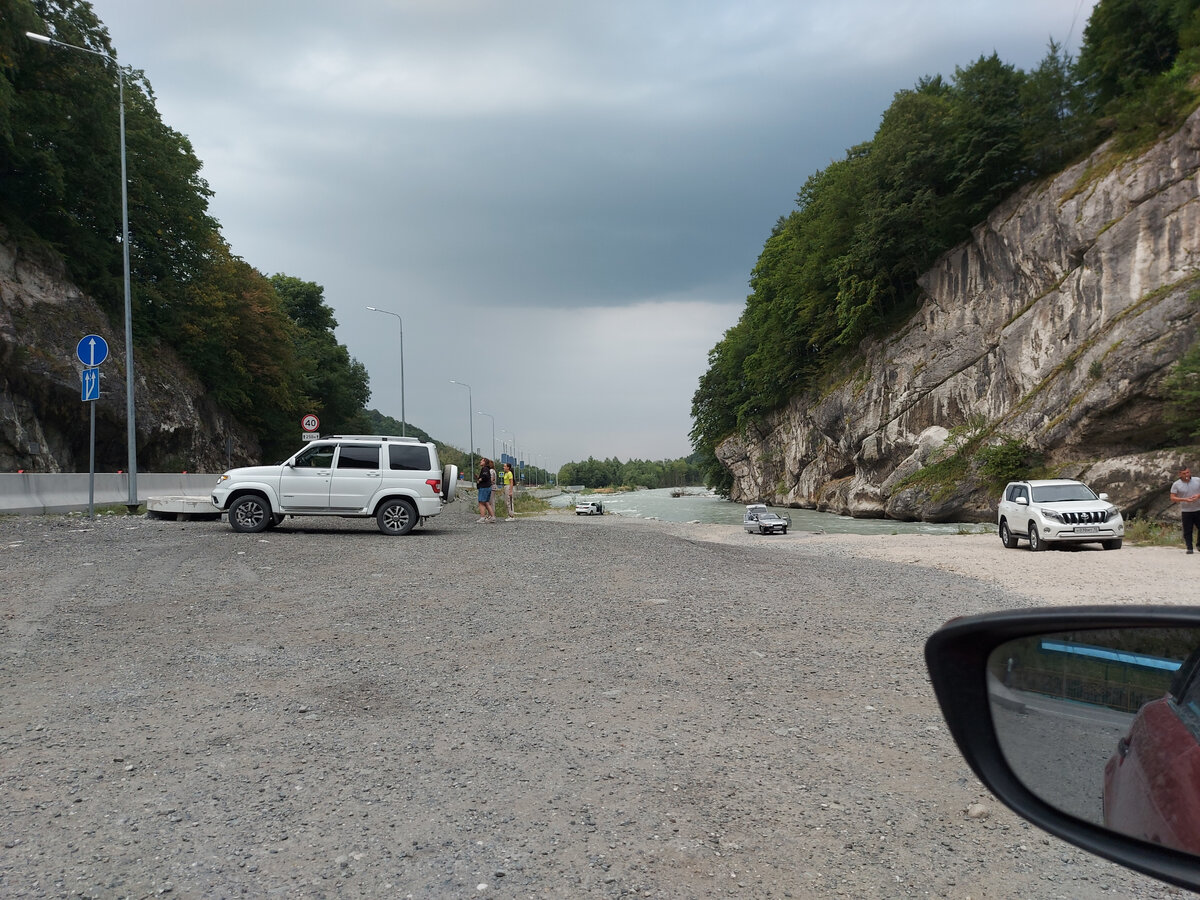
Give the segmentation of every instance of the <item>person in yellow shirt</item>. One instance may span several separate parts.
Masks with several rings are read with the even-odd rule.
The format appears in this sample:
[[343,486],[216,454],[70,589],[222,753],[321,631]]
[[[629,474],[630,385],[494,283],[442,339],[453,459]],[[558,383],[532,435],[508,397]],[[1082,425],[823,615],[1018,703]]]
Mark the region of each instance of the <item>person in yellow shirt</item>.
[[504,464],[502,478],[504,494],[507,504],[507,508],[508,512],[507,519],[511,520],[515,519],[514,491],[514,485],[515,479],[511,464],[506,462]]

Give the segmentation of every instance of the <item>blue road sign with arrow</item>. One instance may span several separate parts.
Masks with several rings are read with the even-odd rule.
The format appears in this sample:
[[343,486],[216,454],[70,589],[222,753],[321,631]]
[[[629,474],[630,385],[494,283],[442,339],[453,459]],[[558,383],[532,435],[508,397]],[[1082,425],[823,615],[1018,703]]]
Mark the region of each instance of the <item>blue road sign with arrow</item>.
[[99,399],[100,393],[99,368],[87,368],[82,371],[81,376],[81,397],[82,401],[94,401]]
[[96,367],[105,361],[108,355],[108,346],[106,340],[99,335],[91,334],[82,338],[77,345],[77,357],[85,367]]

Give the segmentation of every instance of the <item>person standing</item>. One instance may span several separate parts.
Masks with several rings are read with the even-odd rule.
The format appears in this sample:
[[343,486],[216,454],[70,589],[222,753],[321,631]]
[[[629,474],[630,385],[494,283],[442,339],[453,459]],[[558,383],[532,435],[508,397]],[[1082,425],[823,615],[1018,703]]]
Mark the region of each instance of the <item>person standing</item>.
[[500,481],[496,469],[494,468],[495,462],[489,460],[491,481],[493,488],[492,495],[488,506],[489,512],[489,521],[493,523],[496,521],[495,512],[495,504],[500,485]]
[[491,521],[491,499],[493,480],[493,471],[490,459],[484,458],[481,461],[480,469],[476,479],[477,495],[480,517],[477,522],[484,523]]
[[1193,478],[1189,466],[1183,466],[1180,471],[1180,477],[1171,487],[1170,497],[1171,503],[1180,503],[1184,541],[1187,554],[1193,554],[1193,528],[1200,536],[1200,477]]
[[507,520],[515,520],[515,501],[514,503],[515,479],[511,464],[506,462],[503,467],[504,469],[502,476],[504,493],[507,505]]

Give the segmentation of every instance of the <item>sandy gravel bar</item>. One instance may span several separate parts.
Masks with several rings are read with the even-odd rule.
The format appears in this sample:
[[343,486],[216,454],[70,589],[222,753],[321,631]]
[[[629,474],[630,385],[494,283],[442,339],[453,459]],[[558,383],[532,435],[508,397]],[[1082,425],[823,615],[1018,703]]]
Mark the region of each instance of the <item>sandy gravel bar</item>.
[[504,897],[881,897],[1020,898],[1177,897],[1181,892],[1101,862],[1021,822],[984,792],[955,751],[931,695],[921,656],[924,637],[953,615],[1050,603],[1182,601],[1200,565],[1174,548],[1063,552],[1004,551],[995,536],[751,536],[734,527],[553,515],[485,526],[461,501],[405,539],[383,537],[366,521],[295,519],[264,535],[235,535],[224,522],[174,522],[142,518],[6,517],[0,528],[0,897]]

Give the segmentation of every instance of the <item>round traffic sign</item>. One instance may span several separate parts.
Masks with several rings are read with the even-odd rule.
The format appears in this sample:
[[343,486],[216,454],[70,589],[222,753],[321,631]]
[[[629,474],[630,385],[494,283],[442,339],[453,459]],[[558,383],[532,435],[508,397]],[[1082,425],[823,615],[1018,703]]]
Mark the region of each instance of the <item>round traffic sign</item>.
[[302,427],[305,432],[315,432],[319,427],[319,420],[317,416],[312,414],[308,414],[302,418]]
[[107,358],[109,350],[106,340],[99,335],[92,334],[82,337],[77,346],[77,357],[84,366],[90,368],[99,366]]

